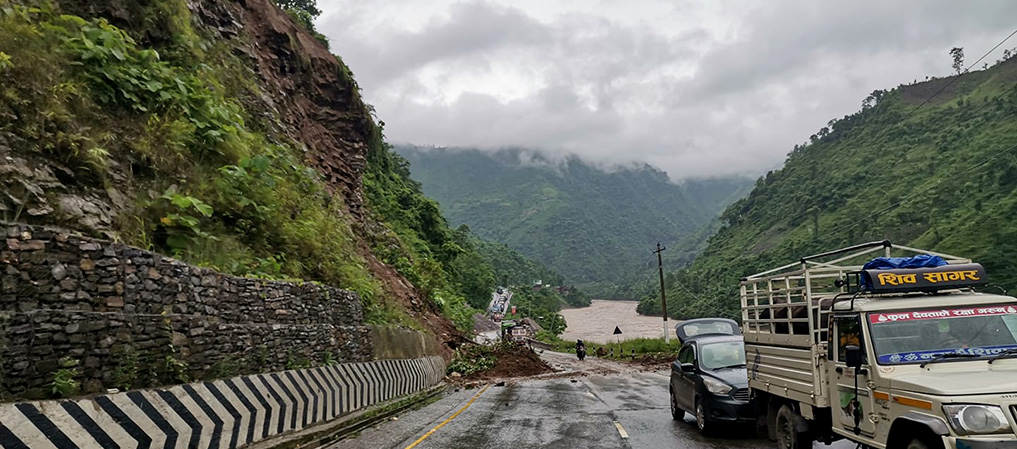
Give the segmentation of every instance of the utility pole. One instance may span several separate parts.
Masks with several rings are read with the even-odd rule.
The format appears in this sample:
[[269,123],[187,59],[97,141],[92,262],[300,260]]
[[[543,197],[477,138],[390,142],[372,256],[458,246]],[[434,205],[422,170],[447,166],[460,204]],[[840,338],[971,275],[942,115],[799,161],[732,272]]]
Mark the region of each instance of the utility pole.
[[660,281],[660,285],[662,304],[664,338],[665,344],[669,344],[669,331],[667,310],[665,289],[661,254],[666,248],[661,246],[661,245],[658,241],[656,251],[653,251],[657,254],[658,260],[658,265]]

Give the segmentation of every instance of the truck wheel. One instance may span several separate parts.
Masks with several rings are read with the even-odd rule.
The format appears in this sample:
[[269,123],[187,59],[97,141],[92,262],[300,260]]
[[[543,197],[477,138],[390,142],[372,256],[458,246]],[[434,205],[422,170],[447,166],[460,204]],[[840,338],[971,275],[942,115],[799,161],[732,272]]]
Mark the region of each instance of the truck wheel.
[[685,415],[685,411],[678,407],[673,389],[669,387],[670,399],[670,409],[673,420],[683,420]]
[[717,424],[708,420],[705,409],[700,401],[697,398],[695,405],[695,414],[697,427],[701,434],[706,435],[712,435]]
[[803,420],[792,408],[787,405],[782,405],[779,410],[776,417],[776,438],[779,449],[808,449],[812,447],[812,437],[806,432],[802,432],[798,430],[800,421]]
[[930,435],[925,435],[914,438],[910,441],[906,447],[906,449],[940,449],[943,447],[942,443],[938,441]]

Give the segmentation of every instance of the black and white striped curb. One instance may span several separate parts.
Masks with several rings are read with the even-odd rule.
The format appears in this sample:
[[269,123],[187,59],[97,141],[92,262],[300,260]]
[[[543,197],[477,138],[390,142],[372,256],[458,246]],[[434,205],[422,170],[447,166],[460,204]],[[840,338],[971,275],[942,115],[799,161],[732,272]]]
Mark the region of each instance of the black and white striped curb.
[[445,365],[441,357],[338,364],[323,367],[238,377],[229,379],[175,386],[167,389],[140,390],[76,400],[0,404],[0,447],[7,449],[137,448],[142,449],[231,449],[322,423],[370,405],[416,392],[439,383],[444,375]]

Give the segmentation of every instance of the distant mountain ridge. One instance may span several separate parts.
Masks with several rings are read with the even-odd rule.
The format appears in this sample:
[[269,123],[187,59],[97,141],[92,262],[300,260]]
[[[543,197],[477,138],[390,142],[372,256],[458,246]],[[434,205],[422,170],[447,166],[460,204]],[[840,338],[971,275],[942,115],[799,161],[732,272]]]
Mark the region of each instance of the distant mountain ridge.
[[[672,183],[665,172],[648,166],[603,171],[573,156],[555,164],[535,153],[519,150],[481,151],[473,149],[447,149],[401,146],[394,149],[409,161],[412,178],[421,183],[424,193],[438,201],[445,216],[453,226],[465,223],[481,238],[502,243],[541,262],[594,295],[605,296],[622,295],[647,268],[656,242],[675,246],[712,222],[720,211],[747,191],[751,181],[737,178],[691,181],[684,186]],[[689,261],[699,241],[668,249],[669,262]]]

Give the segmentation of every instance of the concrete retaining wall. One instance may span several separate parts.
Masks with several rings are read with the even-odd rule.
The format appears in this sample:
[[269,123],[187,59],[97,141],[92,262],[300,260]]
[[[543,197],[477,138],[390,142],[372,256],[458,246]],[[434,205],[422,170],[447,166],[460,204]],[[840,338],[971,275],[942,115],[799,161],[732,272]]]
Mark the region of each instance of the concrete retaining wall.
[[440,357],[417,358],[328,365],[324,367],[239,377],[209,382],[187,384],[164,389],[141,390],[76,400],[30,402],[0,405],[0,447],[7,449],[165,448],[204,449],[237,448],[281,434],[299,430],[322,423],[372,404],[413,393],[436,384],[444,377],[445,363]]

